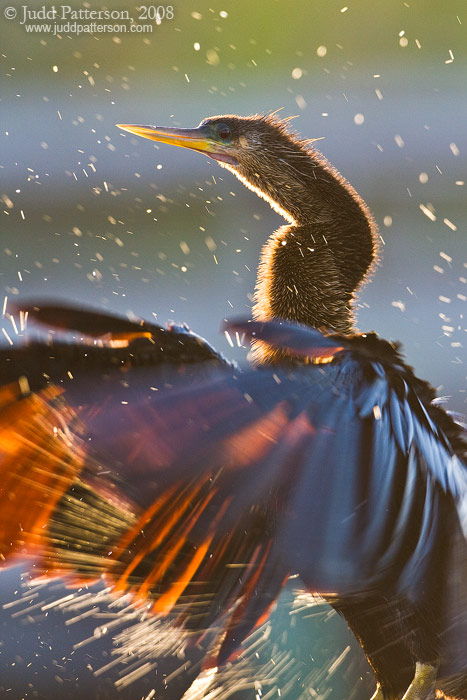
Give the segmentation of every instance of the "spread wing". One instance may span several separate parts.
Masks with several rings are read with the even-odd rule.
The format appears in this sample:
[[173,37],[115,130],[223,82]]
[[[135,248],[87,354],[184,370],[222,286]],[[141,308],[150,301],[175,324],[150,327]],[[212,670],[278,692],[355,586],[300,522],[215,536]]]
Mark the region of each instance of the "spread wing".
[[[42,566],[86,578],[106,573],[117,589],[153,599],[155,612],[173,611],[186,626],[202,631],[220,620],[223,628],[215,660],[225,661],[267,613],[288,575],[299,574],[309,590],[341,596],[360,595],[372,590],[392,591],[440,618],[442,644],[455,644],[450,672],[464,671],[467,636],[465,589],[452,577],[466,561],[466,470],[459,458],[460,435],[446,414],[430,405],[430,388],[415,378],[391,346],[370,336],[350,339],[326,337],[315,331],[284,324],[235,324],[236,329],[265,342],[285,348],[298,359],[289,365],[239,372],[224,364],[213,376],[168,390],[166,373],[160,383],[153,367],[130,367],[124,376],[109,374],[105,382],[86,375],[64,387],[65,409],[47,396],[39,396],[52,411],[70,411],[75,415],[70,450],[76,474],[72,484],[63,480],[41,531]],[[453,560],[447,530],[460,532],[458,564]],[[44,467],[51,480],[55,475],[51,462]],[[47,416],[44,423],[50,426],[55,417]]]
[[[107,314],[72,307],[36,303],[22,307],[20,317],[22,327],[28,317],[54,332],[45,339],[0,349],[0,498],[1,514],[0,537],[0,558],[6,558],[10,552],[25,552],[44,545],[44,528],[57,503],[81,474],[89,460],[85,460],[75,434],[80,431],[79,411],[82,403],[90,410],[97,410],[100,400],[105,402],[105,391],[93,399],[92,386],[125,386],[126,377],[144,377],[143,384],[156,389],[147,377],[156,378],[158,385],[186,383],[208,374],[217,367],[230,367],[229,363],[203,339],[182,326],[163,327],[143,321],[132,321]],[[82,382],[83,392],[78,391]]]

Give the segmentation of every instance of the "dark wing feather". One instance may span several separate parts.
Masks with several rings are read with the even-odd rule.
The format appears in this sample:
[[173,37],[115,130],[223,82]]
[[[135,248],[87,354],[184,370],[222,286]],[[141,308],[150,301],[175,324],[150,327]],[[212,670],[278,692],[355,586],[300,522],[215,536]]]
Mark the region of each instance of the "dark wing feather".
[[[81,338],[78,343],[73,336],[59,339],[50,336],[46,341],[35,341],[16,347],[5,347],[0,349],[0,386],[24,377],[33,391],[39,390],[51,382],[69,384],[72,379],[100,381],[117,370],[122,374],[134,367],[168,367],[165,381],[169,381],[174,375],[174,365],[180,366],[175,371],[183,373],[187,382],[190,372],[189,367],[193,365],[220,366],[230,366],[226,359],[205,340],[184,326],[173,325],[166,328],[143,321],[133,321],[100,312],[85,310],[74,307],[38,303],[22,306],[22,311],[32,319],[54,331],[67,332],[77,331],[87,337],[88,343]],[[163,371],[158,374],[158,381],[162,383]]]
[[47,302],[36,301],[32,303],[22,303],[19,308],[26,315],[31,319],[49,328],[70,331],[78,331],[88,336],[98,338],[106,335],[113,336],[140,334],[147,332],[156,335],[165,330],[156,324],[150,324],[143,320],[131,320],[100,311],[85,309],[76,306],[53,304]]
[[[251,340],[264,342],[278,349],[285,349],[295,357],[316,360],[330,359],[346,345],[344,339],[337,336],[325,335],[316,329],[298,325],[283,321],[273,321],[265,322],[237,320],[225,323],[225,329],[240,333]],[[344,341],[341,345],[338,340]]]

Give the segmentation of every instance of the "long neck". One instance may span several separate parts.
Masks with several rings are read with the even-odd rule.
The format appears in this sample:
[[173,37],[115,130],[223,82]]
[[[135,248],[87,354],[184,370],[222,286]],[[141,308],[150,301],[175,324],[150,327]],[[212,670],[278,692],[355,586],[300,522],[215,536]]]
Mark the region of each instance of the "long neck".
[[355,291],[365,279],[376,256],[375,224],[364,202],[350,185],[320,154],[304,149],[301,144],[292,142],[286,150],[263,154],[262,160],[234,172],[245,184],[267,200],[290,223],[274,233],[264,246],[261,257],[255,296],[254,316],[258,319],[282,318],[340,332],[354,331],[352,304]]

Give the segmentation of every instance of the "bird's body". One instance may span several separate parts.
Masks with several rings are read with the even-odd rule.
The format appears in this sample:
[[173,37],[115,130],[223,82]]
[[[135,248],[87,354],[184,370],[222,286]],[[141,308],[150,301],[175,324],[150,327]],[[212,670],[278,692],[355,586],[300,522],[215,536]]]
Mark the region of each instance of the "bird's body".
[[[103,570],[121,591],[130,589],[155,598],[155,609],[162,612],[183,601],[181,620],[202,630],[227,615],[210,663],[225,661],[268,611],[289,575],[299,573],[307,589],[324,594],[349,623],[374,668],[380,700],[432,700],[435,687],[467,699],[467,470],[461,462],[464,448],[460,430],[443,410],[431,404],[435,393],[405,365],[395,347],[374,337],[355,334],[352,306],[355,292],[366,279],[376,258],[376,228],[368,209],[350,185],[318,154],[274,116],[245,118],[226,116],[209,118],[192,130],[125,126],[126,131],[207,153],[270,203],[287,221],[263,247],[255,295],[254,324],[239,323],[232,328],[253,340],[256,369],[241,374],[194,334],[43,305],[29,311],[41,322],[111,341],[126,339],[127,349],[93,348],[90,354],[64,346],[41,350],[44,359],[37,372],[26,349],[2,352],[3,384],[24,378],[17,389],[3,390],[0,424],[5,439],[0,464],[13,491],[22,492],[22,472],[46,451],[55,497],[49,510],[29,505],[30,540],[42,551],[43,567],[87,576]],[[102,539],[101,528],[80,504],[79,514],[89,524],[88,544],[75,546],[77,504],[88,501],[78,481],[93,495],[92,517],[110,510],[110,492],[121,494],[120,482],[131,484],[113,530]],[[97,478],[85,474],[96,461],[118,472],[118,479],[103,493]],[[57,415],[71,428],[56,449],[50,441],[49,430]],[[211,367],[212,378],[194,371],[193,383],[184,388],[188,362]],[[3,556],[18,539],[12,509],[10,529],[1,542]],[[64,384],[66,407],[41,386]],[[200,590],[209,596],[205,608],[193,618],[193,600]],[[54,462],[67,463],[60,482],[53,475]],[[33,424],[26,448],[17,435]],[[169,358],[169,365],[156,375],[153,368]],[[75,378],[70,382],[63,374],[65,365]],[[16,465],[24,451],[28,454],[21,469]],[[35,439],[41,450],[29,448]]]

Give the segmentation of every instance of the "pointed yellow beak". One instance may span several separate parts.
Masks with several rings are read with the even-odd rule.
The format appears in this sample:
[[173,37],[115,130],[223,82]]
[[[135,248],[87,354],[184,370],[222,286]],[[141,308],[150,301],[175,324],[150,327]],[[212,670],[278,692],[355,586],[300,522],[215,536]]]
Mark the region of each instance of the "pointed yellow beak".
[[238,164],[236,159],[231,154],[232,148],[221,143],[210,135],[208,129],[202,126],[190,129],[186,128],[166,127],[159,127],[144,125],[116,124],[117,127],[130,133],[152,140],[168,144],[191,149],[204,154],[222,163],[227,163],[233,165]]

